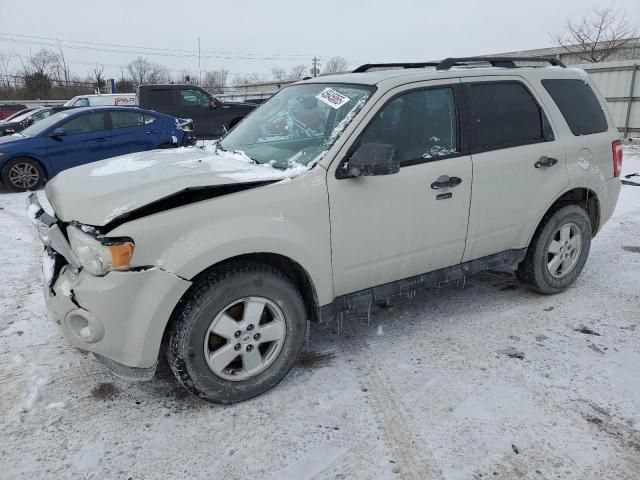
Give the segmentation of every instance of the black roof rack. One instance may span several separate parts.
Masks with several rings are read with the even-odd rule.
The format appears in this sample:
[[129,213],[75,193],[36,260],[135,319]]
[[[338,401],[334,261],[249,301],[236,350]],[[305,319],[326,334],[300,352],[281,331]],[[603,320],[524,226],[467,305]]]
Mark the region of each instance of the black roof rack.
[[395,67],[404,68],[415,68],[434,67],[438,66],[440,62],[424,62],[420,63],[388,63],[370,64],[366,64],[362,65],[354,70],[353,73],[362,73],[374,68],[397,68]]
[[533,62],[545,62],[551,65],[566,68],[564,64],[559,60],[547,57],[461,57],[459,58],[447,58],[441,61],[437,62],[407,63],[392,63],[364,64],[354,70],[353,73],[362,73],[375,68],[405,68],[403,69],[415,68],[436,67],[437,70],[448,70],[454,66],[462,66],[471,63],[485,62],[490,63],[492,67],[513,68],[517,68],[516,61]]
[[545,57],[463,57],[459,58],[448,58],[441,61],[436,67],[437,70],[447,70],[454,66],[465,65],[469,63],[482,62],[490,63],[494,67],[513,68],[517,68],[516,61],[533,62],[546,62],[553,66],[566,67],[561,61],[553,58]]

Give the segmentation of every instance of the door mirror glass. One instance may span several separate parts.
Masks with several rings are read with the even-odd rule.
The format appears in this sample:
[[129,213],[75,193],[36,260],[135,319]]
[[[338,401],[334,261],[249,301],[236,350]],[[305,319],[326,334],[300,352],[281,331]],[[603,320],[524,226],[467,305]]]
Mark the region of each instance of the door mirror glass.
[[400,169],[400,164],[394,145],[378,143],[362,143],[356,150],[349,159],[347,165],[347,170],[350,177],[388,175],[398,173]]
[[55,129],[54,129],[50,136],[54,138],[57,138],[62,137],[67,135],[67,132],[65,128],[59,127]]

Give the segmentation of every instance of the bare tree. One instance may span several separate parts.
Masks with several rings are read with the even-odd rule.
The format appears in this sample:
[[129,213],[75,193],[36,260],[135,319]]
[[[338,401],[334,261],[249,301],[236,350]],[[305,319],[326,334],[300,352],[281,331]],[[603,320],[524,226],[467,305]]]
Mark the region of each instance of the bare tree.
[[286,79],[287,77],[287,73],[285,69],[281,67],[273,67],[271,71],[273,79],[277,81],[281,81]]
[[23,64],[23,69],[26,74],[36,74],[49,77],[54,76],[57,71],[58,63],[58,58],[56,53],[52,50],[43,48],[30,57],[26,64]]
[[205,72],[203,83],[203,87],[207,90],[213,93],[223,93],[228,81],[229,71],[225,69],[219,69],[221,70],[209,71]]
[[138,57],[127,65],[127,70],[132,81],[136,85],[152,83],[159,83],[169,81],[169,72],[165,66],[150,61],[143,57]]
[[289,72],[289,78],[292,80],[298,80],[302,78],[305,74],[307,70],[307,66],[303,64],[299,64],[291,68]]
[[11,88],[11,77],[14,73],[11,67],[11,63],[14,56],[9,52],[0,51],[0,88],[6,89]]
[[[613,56],[627,57],[623,51],[630,47],[638,35],[638,27],[627,20],[627,16],[619,10],[615,10],[613,6],[603,7],[596,6],[579,20],[568,19],[564,32],[552,35],[552,39],[568,53],[572,54],[584,61],[593,63],[602,62]],[[636,47],[636,55],[640,56],[640,52]]]
[[334,56],[327,61],[324,68],[325,73],[332,73],[343,72],[347,70],[349,65],[348,61],[344,58],[340,56]]
[[91,73],[89,74],[90,80],[94,85],[95,89],[99,91],[102,91],[106,85],[106,81],[104,75],[104,67],[100,65],[96,65]]
[[65,59],[63,50],[60,44],[59,46],[59,51],[57,57],[57,69],[56,67],[57,73],[57,79],[60,81],[64,81],[65,86],[69,86],[71,73],[69,66]]

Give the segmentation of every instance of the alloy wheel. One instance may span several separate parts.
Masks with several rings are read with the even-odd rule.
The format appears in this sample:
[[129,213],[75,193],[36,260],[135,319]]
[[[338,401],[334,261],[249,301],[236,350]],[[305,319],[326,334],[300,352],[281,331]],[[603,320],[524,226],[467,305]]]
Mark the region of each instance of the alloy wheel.
[[286,325],[283,312],[277,304],[267,298],[251,296],[237,300],[225,307],[211,322],[204,339],[204,352],[207,363],[212,372],[223,379],[235,381],[247,380],[263,372],[275,361],[283,346],[286,334]]
[[578,262],[582,249],[582,233],[579,227],[575,223],[569,222],[560,226],[553,236],[547,250],[547,268],[550,275],[556,279],[560,279],[566,276],[574,269]]
[[30,189],[37,185],[40,177],[38,170],[33,164],[25,162],[20,162],[12,166],[9,171],[9,181],[15,186],[22,189]]

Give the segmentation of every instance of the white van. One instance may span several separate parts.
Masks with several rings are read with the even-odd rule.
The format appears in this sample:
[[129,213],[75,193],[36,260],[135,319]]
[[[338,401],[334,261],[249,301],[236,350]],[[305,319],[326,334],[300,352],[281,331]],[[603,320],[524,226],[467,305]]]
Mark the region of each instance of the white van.
[[137,99],[135,93],[122,93],[120,94],[105,94],[85,95],[75,96],[64,104],[65,107],[108,106],[137,106]]

